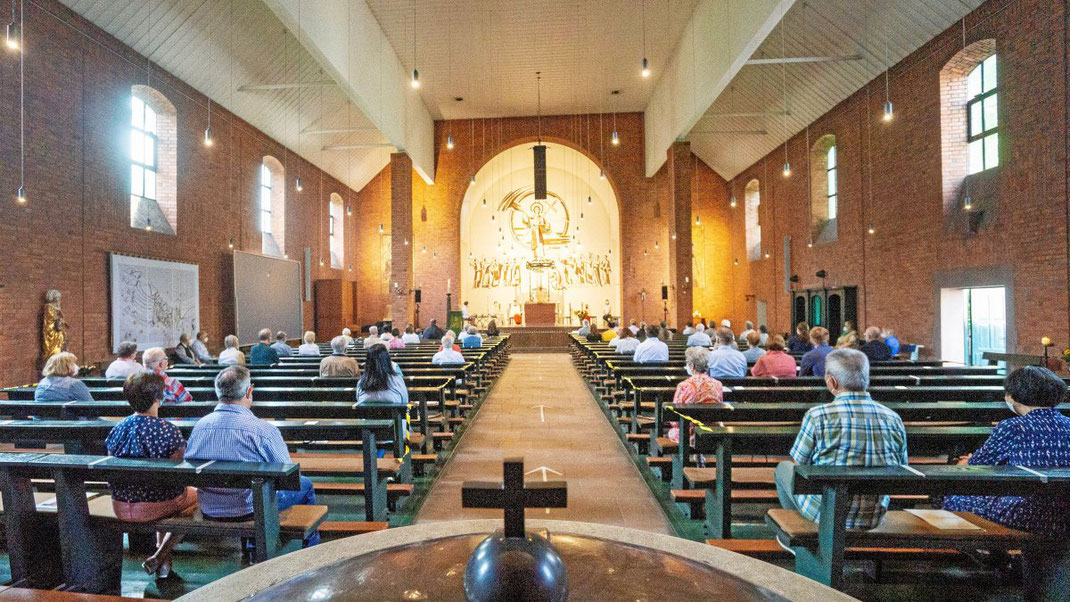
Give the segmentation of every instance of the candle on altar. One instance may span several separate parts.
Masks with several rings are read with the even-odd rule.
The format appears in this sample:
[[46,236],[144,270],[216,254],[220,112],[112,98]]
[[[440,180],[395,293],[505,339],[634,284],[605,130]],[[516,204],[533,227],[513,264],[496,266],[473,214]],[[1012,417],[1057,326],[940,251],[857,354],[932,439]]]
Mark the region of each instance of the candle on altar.
[[449,277],[447,280],[447,293],[451,292],[451,280]]

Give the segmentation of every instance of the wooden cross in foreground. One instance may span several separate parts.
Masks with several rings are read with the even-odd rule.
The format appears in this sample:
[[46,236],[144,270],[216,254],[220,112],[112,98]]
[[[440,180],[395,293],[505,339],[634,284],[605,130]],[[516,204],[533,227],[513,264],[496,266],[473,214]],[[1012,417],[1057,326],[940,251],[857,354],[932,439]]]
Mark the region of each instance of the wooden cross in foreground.
[[503,463],[504,482],[464,482],[462,486],[462,508],[491,508],[504,509],[505,537],[525,538],[524,508],[567,508],[567,484],[563,481],[536,482],[525,487],[524,478],[524,466],[522,458],[506,458]]

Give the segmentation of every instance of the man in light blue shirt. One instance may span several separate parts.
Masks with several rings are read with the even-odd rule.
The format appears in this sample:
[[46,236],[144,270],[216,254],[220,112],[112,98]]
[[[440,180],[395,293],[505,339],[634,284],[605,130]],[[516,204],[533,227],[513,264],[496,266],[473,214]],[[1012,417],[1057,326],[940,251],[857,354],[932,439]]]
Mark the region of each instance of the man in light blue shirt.
[[733,347],[735,336],[730,329],[722,327],[715,331],[716,340],[714,349],[710,352],[708,360],[708,374],[715,379],[730,378],[745,378],[747,369],[747,360],[743,353]]
[[636,347],[633,357],[633,361],[637,363],[669,362],[669,353],[667,344],[659,339],[659,326],[651,325],[646,328],[647,338]]
[[712,345],[712,341],[709,335],[705,333],[705,325],[701,323],[694,326],[694,331],[687,340],[687,347],[698,346],[708,347]]
[[293,351],[287,342],[287,334],[283,331],[278,331],[276,334],[276,342],[270,346],[274,349],[279,357],[288,357],[293,355]]
[[[249,370],[243,366],[231,366],[221,371],[215,379],[215,391],[220,402],[212,413],[200,419],[194,427],[186,447],[185,460],[244,461],[270,463],[291,463],[289,452],[281,434],[277,427],[256,417],[251,411],[253,389]],[[248,489],[202,488],[198,490],[198,504],[206,518],[232,522],[251,520],[253,516],[252,492]],[[280,512],[296,505],[315,505],[316,499],[311,480],[303,475],[300,479],[300,491],[277,491],[278,508]],[[320,540],[318,531],[305,540],[304,547],[318,544]]]
[[829,344],[830,333],[824,327],[815,327],[811,329],[809,334],[813,349],[804,354],[800,362],[800,376],[825,376],[825,360],[827,355],[833,351]]

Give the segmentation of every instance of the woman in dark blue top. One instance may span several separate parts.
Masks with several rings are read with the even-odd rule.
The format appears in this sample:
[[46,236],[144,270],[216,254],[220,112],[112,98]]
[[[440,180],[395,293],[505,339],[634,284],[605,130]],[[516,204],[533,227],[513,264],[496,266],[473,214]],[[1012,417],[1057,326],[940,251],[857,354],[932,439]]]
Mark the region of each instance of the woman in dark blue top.
[[[1005,379],[1006,403],[1015,416],[1000,422],[985,443],[966,462],[970,465],[1009,465],[1031,468],[1070,467],[1070,420],[1055,407],[1065,399],[1067,387],[1061,379],[1046,368],[1029,366],[1015,370]],[[1070,530],[1070,501],[1063,497],[1034,495],[1030,496],[952,496],[945,499],[944,510],[969,512],[1008,527],[1036,533],[1064,535]]]
[[[153,372],[142,372],[129,376],[123,386],[125,397],[135,413],[121,420],[110,432],[106,440],[106,445],[110,455],[121,458],[166,458],[183,459],[185,443],[179,428],[158,416],[158,408],[164,397],[165,382],[163,377]],[[196,488],[181,486],[153,486],[135,483],[111,483],[110,487],[115,515],[121,520],[135,522],[147,522],[179,514],[195,506],[197,502]],[[157,533],[157,551],[142,564],[147,573],[156,573],[157,578],[171,577],[171,551],[181,538],[170,533],[163,534]]]

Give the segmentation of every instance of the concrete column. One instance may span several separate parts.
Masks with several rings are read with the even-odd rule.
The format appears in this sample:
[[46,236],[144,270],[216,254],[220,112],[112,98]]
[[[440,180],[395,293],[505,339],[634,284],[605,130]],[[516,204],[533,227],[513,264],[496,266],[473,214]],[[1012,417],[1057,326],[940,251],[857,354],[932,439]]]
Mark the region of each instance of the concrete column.
[[406,153],[392,153],[390,163],[391,227],[391,271],[389,284],[391,312],[391,318],[396,326],[403,329],[407,323],[414,321],[413,270],[412,161]]
[[669,215],[668,268],[669,280],[664,284],[669,285],[668,324],[681,329],[691,319],[693,309],[692,276],[692,177],[694,164],[689,142],[677,140],[669,149],[667,162],[670,190]]

